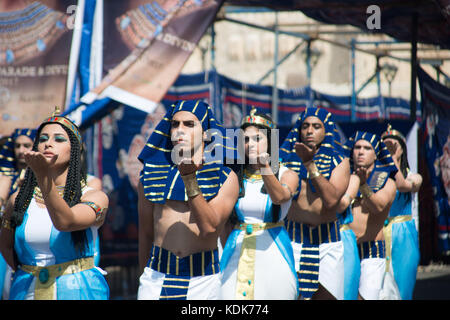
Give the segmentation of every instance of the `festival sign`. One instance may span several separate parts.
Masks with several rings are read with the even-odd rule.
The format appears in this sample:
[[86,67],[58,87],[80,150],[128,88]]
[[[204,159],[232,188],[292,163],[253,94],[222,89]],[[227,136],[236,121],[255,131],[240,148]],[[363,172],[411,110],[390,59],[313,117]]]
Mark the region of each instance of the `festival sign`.
[[[213,20],[223,1],[219,0],[181,0],[177,1],[142,1],[138,7],[132,7],[114,20],[119,34],[118,40],[112,44],[120,49],[125,45],[131,52],[116,66],[112,68],[100,84],[84,96],[81,101],[87,104],[91,103],[98,98],[107,97],[150,113],[155,109],[167,91],[177,78],[183,66],[195,48],[197,43]],[[108,59],[105,55],[105,67],[108,68]]]
[[73,25],[77,1],[73,0],[55,1],[57,0],[29,1],[1,0],[0,6],[0,136],[10,135],[16,127],[35,127],[54,110],[55,105],[61,106],[64,102],[65,90],[65,83],[70,52]]

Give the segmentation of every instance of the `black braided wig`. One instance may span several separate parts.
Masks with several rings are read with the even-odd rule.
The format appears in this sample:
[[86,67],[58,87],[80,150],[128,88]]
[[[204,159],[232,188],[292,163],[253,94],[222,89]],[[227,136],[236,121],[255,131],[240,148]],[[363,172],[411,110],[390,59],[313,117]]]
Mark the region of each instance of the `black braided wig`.
[[[70,207],[72,207],[78,203],[79,203],[82,195],[81,185],[81,181],[83,178],[82,172],[81,151],[81,147],[77,138],[69,129],[61,125],[61,126],[66,132],[68,134],[71,146],[69,166],[63,198]],[[29,168],[27,168],[24,181],[15,200],[12,219],[13,226],[18,226],[22,224],[24,215],[28,207],[33,196],[34,189],[37,185],[37,181],[33,171]],[[85,230],[79,230],[77,231],[72,231],[71,234],[72,241],[79,254],[83,253],[87,246],[87,238]],[[44,123],[38,130],[33,146],[32,150],[37,152],[40,133],[45,125]]]
[[409,170],[410,169],[408,160],[407,155],[407,147],[403,140],[399,139],[397,139],[399,142],[403,150],[403,152],[400,159],[400,170],[402,173],[405,179],[407,178]]

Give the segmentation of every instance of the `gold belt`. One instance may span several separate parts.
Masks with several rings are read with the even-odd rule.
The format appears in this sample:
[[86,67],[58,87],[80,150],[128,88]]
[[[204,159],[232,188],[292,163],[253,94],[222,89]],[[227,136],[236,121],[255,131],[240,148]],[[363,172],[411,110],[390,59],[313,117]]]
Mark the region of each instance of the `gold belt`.
[[389,224],[394,223],[399,223],[408,221],[412,220],[412,216],[410,215],[399,215],[401,216],[397,216],[388,218]]
[[77,259],[63,263],[41,267],[42,266],[22,265],[19,267],[24,271],[31,274],[36,278],[35,293],[34,300],[56,300],[55,294],[56,278],[61,276],[80,272],[94,268],[94,261],[93,257],[88,257],[86,258]]
[[390,266],[392,257],[391,258],[392,240],[392,225],[395,223],[399,223],[408,221],[412,220],[412,216],[410,215],[401,215],[399,216],[393,217],[386,219],[385,224],[383,228],[383,232],[385,240],[386,250],[386,271],[388,271]]
[[254,300],[254,280],[255,266],[256,244],[256,236],[253,232],[284,226],[284,223],[281,221],[277,223],[258,223],[254,224],[242,223],[236,225],[234,229],[245,231],[240,254],[237,273],[237,279],[235,295],[235,299],[245,299]]
[[351,229],[351,228],[349,224],[343,224],[341,225],[340,226],[340,231],[352,230]]
[[247,223],[243,223],[237,224],[234,228],[234,229],[238,229],[244,231],[248,234],[251,234],[258,231],[265,230],[277,227],[284,226],[284,224],[282,221],[275,223],[257,223],[253,224]]

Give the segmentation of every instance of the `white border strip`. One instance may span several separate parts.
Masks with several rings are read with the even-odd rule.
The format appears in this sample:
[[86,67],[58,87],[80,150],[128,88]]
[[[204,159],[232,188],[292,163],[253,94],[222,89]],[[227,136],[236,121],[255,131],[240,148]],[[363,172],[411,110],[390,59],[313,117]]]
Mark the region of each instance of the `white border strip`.
[[67,81],[65,103],[65,108],[69,107],[71,98],[72,96],[77,73],[79,56],[81,42],[82,28],[82,23],[84,18],[85,0],[79,0],[78,2],[75,19],[74,29],[72,39],[69,62]]
[[147,99],[146,99],[115,86],[109,86],[100,94],[99,98],[109,97],[110,98],[117,101],[135,108],[148,113],[153,113],[153,112],[159,104],[155,102]]

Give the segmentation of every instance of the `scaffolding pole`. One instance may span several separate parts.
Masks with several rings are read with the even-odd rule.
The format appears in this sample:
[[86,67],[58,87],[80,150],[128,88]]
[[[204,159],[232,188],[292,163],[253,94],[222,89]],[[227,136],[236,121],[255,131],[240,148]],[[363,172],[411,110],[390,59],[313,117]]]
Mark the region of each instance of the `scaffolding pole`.
[[278,48],[279,50],[278,43],[279,39],[278,24],[278,12],[275,12],[275,27],[274,25],[275,33],[275,40],[274,61],[273,78],[272,99],[272,119],[277,125],[278,121],[278,96],[277,79],[278,57]]
[[417,107],[416,94],[416,90],[417,68],[417,39],[418,33],[417,26],[418,20],[417,13],[414,13],[412,19],[412,27],[411,52],[411,81],[410,114],[410,121],[416,121],[416,111]]

